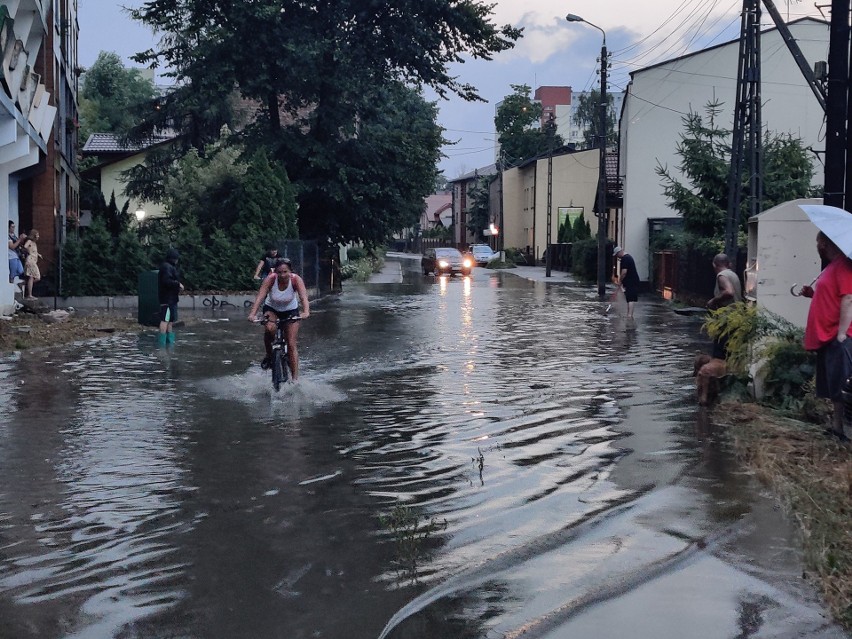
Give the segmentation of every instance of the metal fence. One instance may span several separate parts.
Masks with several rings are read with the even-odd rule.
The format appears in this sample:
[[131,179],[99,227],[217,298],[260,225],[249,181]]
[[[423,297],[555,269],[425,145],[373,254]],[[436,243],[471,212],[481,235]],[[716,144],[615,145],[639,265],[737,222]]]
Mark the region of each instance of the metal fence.
[[313,241],[289,240],[281,240],[276,243],[279,256],[290,259],[292,263],[292,270],[300,275],[304,281],[307,288],[316,288],[321,289],[321,279],[320,254],[317,242]]
[[[716,279],[712,261],[715,254],[710,252],[693,249],[689,250],[668,250],[658,251],[653,254],[652,287],[667,299],[680,299],[698,302],[705,301],[713,297]],[[746,249],[740,249],[736,257],[737,271],[741,278],[747,255]]]

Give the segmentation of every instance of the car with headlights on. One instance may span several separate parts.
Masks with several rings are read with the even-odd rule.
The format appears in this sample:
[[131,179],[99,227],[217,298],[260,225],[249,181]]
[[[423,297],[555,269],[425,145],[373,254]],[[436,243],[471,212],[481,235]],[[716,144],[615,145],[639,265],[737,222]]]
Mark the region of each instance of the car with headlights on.
[[456,248],[441,248],[427,249],[424,253],[421,259],[421,268],[424,274],[434,273],[436,276],[444,274],[451,275],[457,274],[470,275],[474,263],[472,257],[464,255]]

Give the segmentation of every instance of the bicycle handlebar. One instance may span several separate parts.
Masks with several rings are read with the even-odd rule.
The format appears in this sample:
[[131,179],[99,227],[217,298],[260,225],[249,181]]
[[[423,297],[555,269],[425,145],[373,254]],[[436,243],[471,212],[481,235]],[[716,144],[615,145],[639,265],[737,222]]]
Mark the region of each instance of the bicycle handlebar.
[[264,318],[257,318],[253,320],[254,323],[259,324],[266,324],[272,322],[295,322],[303,320],[300,316],[293,316],[288,318],[278,318],[277,320],[273,320]]

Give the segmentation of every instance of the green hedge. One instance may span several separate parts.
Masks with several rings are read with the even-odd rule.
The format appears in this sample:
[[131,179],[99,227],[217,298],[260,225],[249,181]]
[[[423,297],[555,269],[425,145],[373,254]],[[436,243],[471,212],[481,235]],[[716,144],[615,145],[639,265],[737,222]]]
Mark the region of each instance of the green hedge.
[[68,296],[132,295],[137,293],[139,273],[159,268],[169,247],[177,248],[181,256],[179,267],[187,291],[218,290],[252,290],[256,287],[253,278],[254,270],[262,255],[265,241],[255,236],[238,239],[230,238],[220,231],[215,232],[206,242],[196,224],[188,224],[175,231],[170,231],[165,225],[153,220],[146,223],[144,235],[133,229],[126,229],[113,238],[102,219],[95,218],[90,226],[79,236],[70,234],[63,247],[61,295]]

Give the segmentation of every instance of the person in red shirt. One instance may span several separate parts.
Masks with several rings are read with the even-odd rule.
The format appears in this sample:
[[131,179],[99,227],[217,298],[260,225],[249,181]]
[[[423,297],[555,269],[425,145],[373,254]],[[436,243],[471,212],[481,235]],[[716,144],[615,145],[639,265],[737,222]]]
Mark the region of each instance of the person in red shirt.
[[830,399],[833,405],[832,427],[828,432],[843,441],[850,441],[844,431],[842,391],[844,383],[852,374],[852,331],[852,261],[821,231],[817,236],[817,249],[821,258],[828,263],[813,286],[802,287],[802,295],[812,299],[808,315],[804,340],[805,350],[817,352],[816,385],[817,396]]

